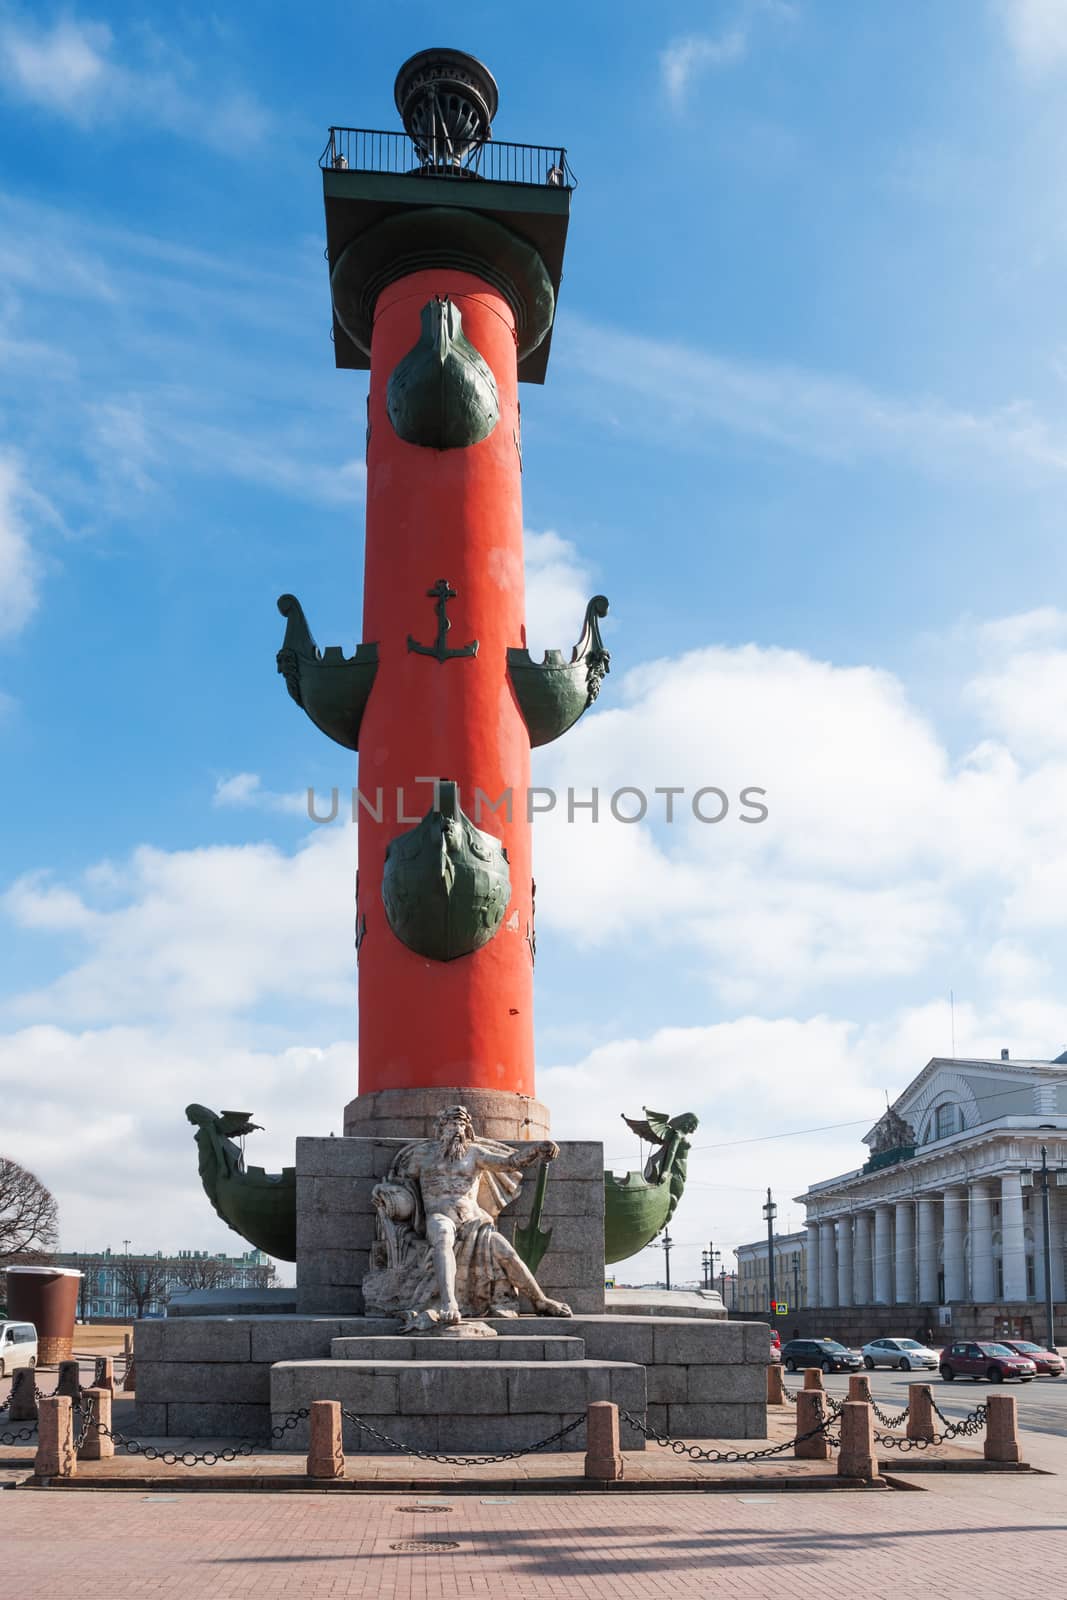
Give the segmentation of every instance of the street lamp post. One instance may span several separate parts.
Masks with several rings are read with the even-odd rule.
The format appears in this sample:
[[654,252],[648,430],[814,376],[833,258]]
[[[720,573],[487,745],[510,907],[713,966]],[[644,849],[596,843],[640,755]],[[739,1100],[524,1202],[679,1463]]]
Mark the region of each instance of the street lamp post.
[[661,1247],[663,1248],[665,1261],[665,1286],[667,1290],[671,1290],[670,1263],[670,1254],[674,1242],[671,1238],[669,1232],[664,1232],[661,1242]]
[[1055,1351],[1055,1332],[1054,1293],[1052,1277],[1051,1224],[1050,1205],[1049,1177],[1047,1161],[1047,1146],[1041,1145],[1041,1155],[1042,1203],[1044,1236],[1043,1245],[1045,1288],[1046,1330],[1046,1348],[1051,1351]]
[[[776,1306],[777,1298],[775,1279],[774,1250],[774,1222],[777,1212],[770,1187],[767,1188],[767,1200],[763,1208],[763,1215],[767,1222],[768,1299],[772,1308]],[[772,1324],[776,1319],[776,1311],[771,1309]]]

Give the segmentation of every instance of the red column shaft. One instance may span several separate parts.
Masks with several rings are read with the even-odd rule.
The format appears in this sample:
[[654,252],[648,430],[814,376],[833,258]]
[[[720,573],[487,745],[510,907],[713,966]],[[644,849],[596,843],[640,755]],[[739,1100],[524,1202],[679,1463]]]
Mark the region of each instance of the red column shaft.
[[[379,645],[379,668],[360,732],[359,789],[372,804],[381,788],[383,817],[379,824],[364,807],[359,820],[359,912],[366,920],[359,965],[359,1093],[385,1089],[456,1086],[533,1094],[531,845],[526,810],[530,755],[527,731],[508,683],[506,648],[524,642],[524,584],[515,325],[510,306],[499,292],[469,272],[425,269],[393,284],[378,297],[372,345],[363,640]],[[385,852],[389,841],[415,824],[397,820],[397,790],[403,793],[407,818],[421,818],[431,807],[434,791],[418,777],[456,780],[464,811],[481,829],[501,839],[509,855],[512,895],[503,926],[489,944],[471,955],[444,963],[424,959],[403,945],[388,926],[380,894]],[[386,413],[386,388],[393,369],[420,338],[420,311],[433,296],[451,297],[461,312],[465,333],[494,372],[501,416],[489,438],[467,448],[439,451],[407,444],[397,436]],[[448,606],[450,648],[478,639],[477,656],[440,661],[408,650],[408,636],[432,645],[438,618],[427,590],[442,577],[458,592]],[[474,810],[477,788],[494,801],[510,788],[512,811]]]

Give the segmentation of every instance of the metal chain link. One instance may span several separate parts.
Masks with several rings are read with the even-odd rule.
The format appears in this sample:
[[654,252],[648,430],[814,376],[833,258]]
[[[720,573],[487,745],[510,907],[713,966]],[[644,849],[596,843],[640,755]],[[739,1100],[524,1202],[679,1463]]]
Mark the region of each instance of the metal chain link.
[[869,1380],[864,1376],[864,1385],[865,1397],[874,1414],[883,1425],[889,1428],[898,1427],[906,1422],[910,1414],[910,1403],[895,1417],[883,1412],[875,1400],[871,1391]]
[[742,1452],[734,1451],[704,1450],[698,1446],[675,1440],[642,1422],[621,1407],[620,1414],[630,1427],[662,1446],[669,1448],[679,1455],[685,1455],[695,1461],[734,1463],[754,1461],[781,1454],[794,1448],[797,1444],[822,1434],[833,1448],[839,1446],[841,1440],[828,1431],[836,1419],[833,1415],[824,1418],[813,1428],[777,1445]]
[[9,1445],[30,1440],[35,1434],[37,1426],[35,1423],[14,1432],[6,1431],[0,1434],[0,1444]]
[[960,1436],[974,1436],[980,1433],[985,1425],[987,1417],[987,1406],[981,1405],[958,1422],[953,1422],[942,1413],[935,1402],[931,1401],[932,1409],[945,1426],[942,1432],[934,1432],[929,1439],[913,1439],[896,1437],[889,1435],[875,1434],[875,1441],[882,1446],[905,1453],[913,1449],[924,1450],[933,1445],[940,1445]]
[[584,1414],[544,1439],[532,1445],[501,1453],[488,1455],[449,1455],[433,1453],[402,1444],[378,1429],[364,1419],[342,1408],[342,1415],[391,1449],[424,1460],[451,1465],[483,1466],[513,1460],[544,1449],[568,1436],[585,1423],[586,1419]]

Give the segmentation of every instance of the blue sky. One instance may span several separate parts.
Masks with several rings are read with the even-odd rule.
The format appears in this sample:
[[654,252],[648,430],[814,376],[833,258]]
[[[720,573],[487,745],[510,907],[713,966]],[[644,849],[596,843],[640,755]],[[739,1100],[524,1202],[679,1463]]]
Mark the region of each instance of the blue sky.
[[255,1160],[290,1160],[294,1135],[336,1128],[355,1079],[350,828],[309,828],[299,794],[354,782],[353,765],[298,716],[274,670],[280,592],[298,593],[321,643],[356,643],[361,607],[364,377],[333,369],[318,157],[330,123],[391,128],[395,68],[418,47],[450,41],[485,58],[502,88],[497,137],[566,145],[578,180],[548,385],[523,392],[532,645],[570,645],[588,594],[607,592],[613,669],[594,716],[537,762],[544,783],[767,787],[767,824],[566,827],[557,816],[537,826],[539,1086],[560,1136],[604,1137],[609,1158],[636,1154],[615,1119],[648,1099],[699,1112],[706,1146],[833,1122],[857,1124],[836,1132],[698,1152],[675,1265],[695,1272],[701,1243],[758,1236],[761,1187],[787,1195],[858,1162],[863,1123],[951,1038],[947,992],[955,989],[958,1050],[1055,1056],[1067,1043],[1067,1011],[1056,981],[1065,951],[1067,860],[1059,803],[1067,754],[1067,618],[1062,501],[1067,468],[1067,351],[1061,309],[1067,238],[1067,8],[1056,0],[974,0],[845,10],[828,0],[724,0],[724,4],[586,5],[539,28],[501,7],[471,6],[446,41],[433,7],[315,6],[0,8],[0,756],[7,779],[0,793],[0,1057],[10,1149],[56,1188],[68,1249],[117,1243],[150,1184],[156,1198],[134,1247],[223,1246],[229,1239],[198,1196],[185,1101],[250,1105],[267,1124]]

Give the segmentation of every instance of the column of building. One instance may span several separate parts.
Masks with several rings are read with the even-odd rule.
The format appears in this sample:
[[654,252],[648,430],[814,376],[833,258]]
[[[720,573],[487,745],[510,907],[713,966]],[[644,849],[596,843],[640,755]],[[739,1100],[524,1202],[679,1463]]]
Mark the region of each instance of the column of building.
[[821,1292],[820,1269],[819,1222],[809,1220],[806,1224],[807,1239],[806,1255],[807,1304],[811,1307],[816,1308],[822,1305]]
[[847,1215],[838,1220],[837,1231],[837,1261],[838,1271],[837,1304],[843,1308],[853,1305],[853,1249],[852,1218]]
[[869,1210],[856,1213],[853,1224],[853,1303],[860,1306],[870,1305],[873,1299],[872,1258],[872,1214]]
[[836,1225],[834,1220],[823,1220],[819,1225],[820,1306],[829,1307],[837,1304],[837,1258],[835,1233]]
[[938,1278],[937,1255],[940,1197],[922,1196],[916,1203],[917,1250],[918,1264],[918,1300],[926,1306],[938,1301]]
[[1027,1297],[1026,1242],[1021,1177],[1019,1171],[1003,1174],[1000,1180],[1003,1298],[1008,1303],[1025,1301]]
[[944,1294],[946,1303],[960,1302],[965,1299],[967,1294],[964,1245],[967,1221],[967,1192],[961,1188],[945,1189],[943,1197],[943,1252]]
[[885,1204],[875,1207],[874,1246],[874,1302],[880,1304],[892,1304],[894,1279],[893,1264],[893,1214],[890,1205]]
[[915,1229],[914,1202],[910,1200],[897,1201],[895,1208],[895,1244],[894,1263],[895,1267],[894,1298],[896,1303],[912,1303],[915,1297]]
[[989,1180],[974,1180],[969,1187],[970,1297],[976,1303],[991,1303],[995,1298],[995,1282],[992,1240],[992,1198]]

